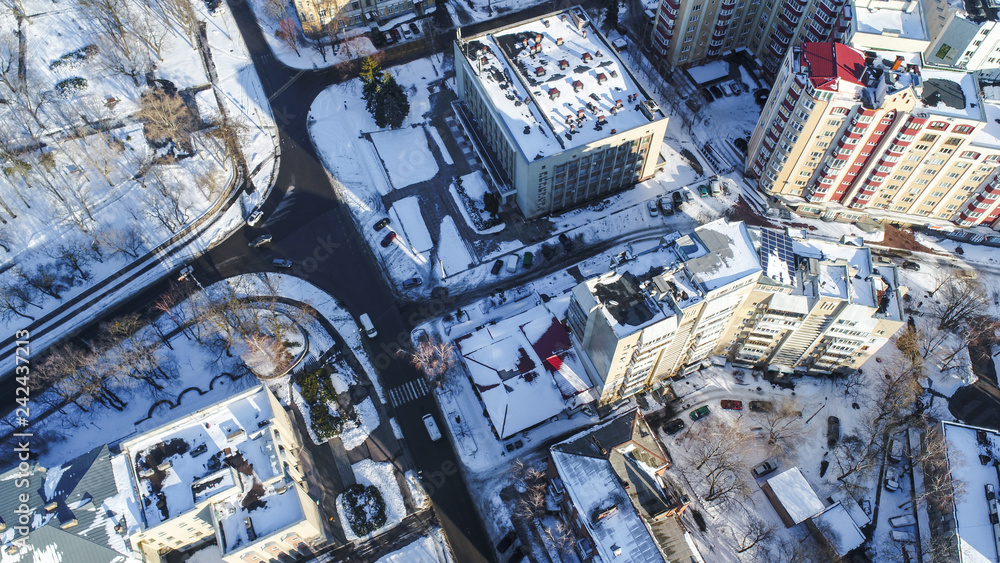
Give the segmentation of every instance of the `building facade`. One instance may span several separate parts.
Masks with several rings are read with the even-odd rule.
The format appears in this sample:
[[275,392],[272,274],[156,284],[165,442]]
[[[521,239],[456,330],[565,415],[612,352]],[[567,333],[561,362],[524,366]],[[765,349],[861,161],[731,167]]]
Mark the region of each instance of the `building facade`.
[[418,17],[423,16],[427,10],[436,5],[434,0],[295,0],[293,4],[298,15],[305,36],[312,39],[318,39],[324,37],[337,38],[339,34],[349,29],[359,27],[374,27],[411,11]]
[[300,439],[285,410],[266,386],[258,387],[123,442],[121,448],[129,462],[129,474],[140,508],[141,522],[127,540],[149,562],[163,561],[168,552],[195,545],[214,535],[222,559],[230,563],[263,563],[274,560],[299,559],[327,541],[322,516],[303,475],[300,456],[305,455]]
[[924,60],[927,65],[945,66],[968,70],[987,70],[1000,68],[1000,28],[997,8],[993,3],[983,0],[974,0],[957,4],[945,0],[924,0],[923,2],[933,40],[924,52]]
[[841,40],[849,33],[853,14],[852,3],[846,0],[784,0],[772,2],[758,2],[751,0],[660,0],[651,41],[651,49],[670,67],[690,67],[712,60],[739,49],[745,49],[762,61],[765,73],[772,75],[776,73],[788,49],[801,41],[824,41]]
[[655,387],[665,380],[693,373],[711,356],[724,356],[735,365],[767,370],[776,376],[811,373],[846,373],[859,367],[903,325],[900,300],[905,289],[900,286],[895,266],[873,262],[869,250],[856,244],[832,244],[812,240],[794,241],[785,233],[767,229],[749,229],[742,223],[726,223],[723,219],[703,226],[674,242],[664,259],[666,267],[646,280],[627,272],[612,272],[583,282],[574,288],[566,319],[574,342],[603,404]]
[[660,150],[667,121],[659,107],[620,60],[615,50],[579,6],[470,37],[459,37],[454,45],[459,117],[483,157],[492,186],[508,202],[515,200],[525,217],[534,217],[572,207],[652,177],[661,163]]
[[746,173],[767,193],[781,199],[800,212],[854,221],[870,215],[908,219],[925,218],[951,221],[961,226],[995,225],[1000,217],[1000,186],[996,176],[1000,155],[1000,123],[993,120],[1000,108],[983,93],[988,80],[977,74],[920,67],[919,57],[891,53],[887,57],[835,43],[805,43],[788,52],[749,145]]

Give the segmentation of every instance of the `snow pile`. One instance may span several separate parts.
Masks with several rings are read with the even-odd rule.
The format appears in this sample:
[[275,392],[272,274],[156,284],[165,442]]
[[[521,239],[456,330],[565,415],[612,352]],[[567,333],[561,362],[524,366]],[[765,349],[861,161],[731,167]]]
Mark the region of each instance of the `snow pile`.
[[[384,502],[385,507],[386,523],[366,536],[368,538],[376,536],[399,524],[406,515],[406,511],[403,497],[396,480],[393,465],[387,462],[375,462],[370,459],[366,459],[352,465],[352,469],[354,473],[358,484],[365,486],[373,486],[378,489]],[[339,495],[337,501],[337,505],[344,531],[349,541],[354,541],[360,539],[353,531],[346,516],[346,512],[342,500],[344,495]]]
[[368,437],[379,425],[379,418],[378,413],[370,397],[366,397],[364,401],[355,407],[355,411],[358,417],[358,422],[350,421],[346,423],[343,431],[340,436],[343,442],[343,445],[346,450],[351,450],[359,447],[364,444]]
[[445,277],[466,270],[474,263],[452,217],[448,215],[443,217],[441,224],[438,255]]
[[430,506],[430,500],[418,478],[417,474],[412,470],[405,471],[405,479],[409,490],[410,496],[414,503],[419,508],[425,508]]
[[401,235],[413,250],[418,253],[429,252],[434,246],[421,213],[418,196],[410,196],[394,202],[390,210],[393,221]]
[[440,528],[435,528],[429,534],[379,559],[375,563],[448,563],[454,561],[446,540]]

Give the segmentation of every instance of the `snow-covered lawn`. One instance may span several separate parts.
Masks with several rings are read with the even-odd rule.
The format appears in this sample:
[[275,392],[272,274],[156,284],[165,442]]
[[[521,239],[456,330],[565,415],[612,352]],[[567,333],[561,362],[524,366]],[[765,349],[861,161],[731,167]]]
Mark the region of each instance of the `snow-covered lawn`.
[[429,180],[437,174],[438,166],[429,149],[424,127],[412,127],[373,133],[370,136],[387,171],[394,188],[399,189],[421,182]]
[[484,210],[484,196],[489,189],[480,171],[461,176],[461,192],[455,182],[449,186],[449,192],[470,228],[480,234],[493,234],[502,231],[505,227],[504,222],[493,220],[494,225],[490,227],[486,226],[492,215]]
[[[365,536],[364,539],[369,539],[382,533],[399,524],[406,515],[404,500],[395,477],[393,465],[388,462],[375,462],[370,459],[366,459],[352,465],[352,469],[354,473],[358,484],[366,486],[374,486],[379,490],[385,505],[385,513],[386,519],[384,525]],[[349,523],[343,503],[343,495],[339,495],[337,501],[338,510],[345,533],[349,541],[354,541],[360,539],[353,531]]]
[[441,262],[445,277],[464,271],[476,262],[469,254],[452,216],[446,216],[441,220],[439,248],[444,251],[439,251],[438,257]]
[[410,196],[394,202],[390,210],[390,214],[394,219],[393,223],[399,235],[412,250],[418,253],[429,252],[434,246],[420,211],[420,196]]
[[378,413],[371,398],[367,397],[359,404],[354,406],[358,418],[358,422],[351,421],[347,423],[340,437],[346,450],[350,450],[361,446],[366,441],[368,437],[379,425],[379,418]]
[[440,528],[434,528],[430,534],[410,543],[382,558],[378,559],[376,563],[449,563],[455,560]]

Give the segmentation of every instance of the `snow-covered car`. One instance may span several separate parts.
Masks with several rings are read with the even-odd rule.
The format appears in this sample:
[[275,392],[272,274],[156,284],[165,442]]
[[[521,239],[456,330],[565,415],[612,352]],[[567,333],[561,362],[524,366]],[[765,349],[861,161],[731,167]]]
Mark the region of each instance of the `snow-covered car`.
[[770,412],[773,406],[771,402],[765,401],[750,401],[749,406],[750,410],[754,412]]
[[752,469],[752,473],[754,477],[761,477],[770,473],[777,469],[777,465],[773,460],[768,460],[758,465]]
[[252,227],[256,225],[260,221],[263,216],[263,211],[259,207],[255,207],[248,216],[246,220],[247,225]]
[[408,28],[404,27],[402,27],[402,33],[404,38],[408,40],[412,38],[412,33]]
[[374,224],[374,230],[378,231],[384,228],[389,225],[391,221],[390,220],[389,218],[383,218]]
[[735,82],[731,84],[731,85],[734,95],[738,95],[742,93],[742,89],[738,82]]
[[277,268],[284,269],[290,268],[293,264],[291,260],[285,259],[274,259],[272,262],[273,266]]
[[249,245],[254,248],[259,248],[267,245],[272,242],[272,235],[268,234],[265,234],[253,240]]
[[904,542],[911,543],[916,542],[913,533],[909,532],[901,531],[897,530],[890,531],[890,536],[893,541],[900,542]]
[[403,289],[407,289],[418,286],[422,284],[421,278],[417,277],[413,277],[405,281],[401,284]]
[[911,261],[904,261],[901,266],[904,269],[912,271],[920,271],[920,266],[918,263]]
[[894,473],[890,471],[891,472],[887,472],[884,484],[884,487],[886,490],[891,492],[899,490],[900,486],[898,482]]
[[899,515],[890,517],[889,520],[890,525],[894,528],[904,527],[909,526],[915,525],[916,521],[913,515],[907,514],[905,515]]
[[647,202],[647,207],[650,217],[654,217],[658,216],[658,210],[656,201],[651,200]]
[[743,410],[743,405],[742,401],[736,400],[721,400],[721,408],[728,410]]
[[423,421],[430,437],[432,441],[438,441],[442,436],[434,419],[432,415],[429,413],[423,416]]

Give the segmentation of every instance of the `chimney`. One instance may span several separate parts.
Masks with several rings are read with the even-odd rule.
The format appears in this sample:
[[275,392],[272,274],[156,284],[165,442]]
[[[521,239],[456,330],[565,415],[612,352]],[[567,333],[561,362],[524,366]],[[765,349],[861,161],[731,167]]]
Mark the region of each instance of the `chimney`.
[[582,60],[586,62],[591,60],[593,58],[592,57],[589,52],[585,52],[582,56]]
[[606,123],[606,118],[604,114],[598,116],[598,122],[599,124],[603,124]]
[[598,73],[596,77],[598,84],[602,84],[603,82],[607,81],[607,78],[605,74],[601,73]]
[[575,131],[576,125],[571,123],[570,126],[570,133],[575,133]]
[[543,38],[542,34],[536,34],[534,39],[536,44],[540,44],[543,39]]
[[611,132],[612,136],[613,135],[617,133],[617,130],[616,129],[612,129]]
[[585,109],[581,109],[583,108],[577,110],[577,117],[579,118],[583,118],[585,114]]
[[585,38],[587,37],[587,30],[583,29],[585,30],[582,30],[582,37]]
[[555,99],[559,97],[560,93],[558,89],[556,88],[551,88],[549,91],[549,95],[550,99]]
[[613,77],[617,77],[618,75],[617,71],[612,69],[610,72],[612,78]]
[[529,39],[526,37],[521,40],[521,43],[523,47],[527,47],[528,45]]
[[623,106],[623,102],[621,99],[617,99],[619,100],[616,100],[616,109],[621,109]]
[[583,88],[583,84],[581,81],[577,80],[572,83],[573,89],[574,87],[574,92],[578,92]]
[[536,76],[541,76],[545,75],[545,71],[544,67],[540,66],[536,67],[535,72]]
[[564,59],[559,61],[559,66],[560,70],[564,70],[568,68],[568,61]]
[[572,120],[572,116],[571,115],[567,115],[565,121],[566,124],[570,124]]
[[559,46],[563,45],[563,37],[562,39],[561,37],[556,39],[556,45]]
[[597,50],[595,54],[596,57],[599,58],[603,57],[603,55],[601,51],[599,50]]

